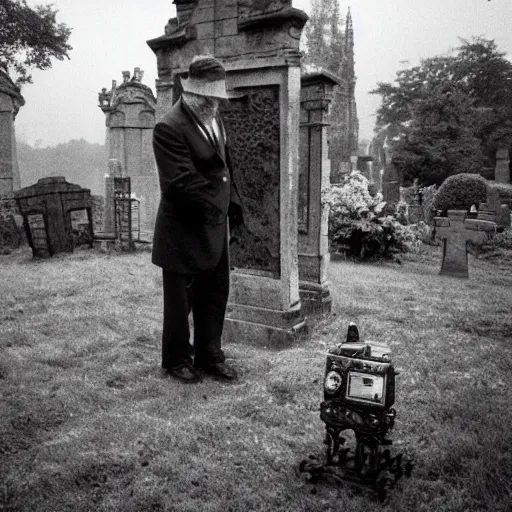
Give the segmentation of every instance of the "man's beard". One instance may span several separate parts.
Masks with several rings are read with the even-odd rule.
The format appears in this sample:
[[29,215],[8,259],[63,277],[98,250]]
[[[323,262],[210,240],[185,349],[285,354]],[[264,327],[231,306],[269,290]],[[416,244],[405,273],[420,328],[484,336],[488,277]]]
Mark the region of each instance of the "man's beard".
[[186,103],[203,123],[210,124],[217,113],[219,107],[220,101],[218,98],[203,96],[184,92],[183,97]]

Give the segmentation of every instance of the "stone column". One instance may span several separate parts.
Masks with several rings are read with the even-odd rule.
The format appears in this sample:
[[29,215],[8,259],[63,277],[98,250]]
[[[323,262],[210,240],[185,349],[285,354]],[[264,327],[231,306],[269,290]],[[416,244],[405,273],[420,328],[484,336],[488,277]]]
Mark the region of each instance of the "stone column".
[[226,67],[228,88],[236,89],[242,97],[223,106],[221,112],[227,132],[234,168],[234,175],[245,209],[245,228],[239,235],[239,242],[231,245],[231,288],[224,333],[224,340],[236,342],[242,341],[275,347],[289,345],[306,328],[299,295],[297,203],[300,91],[300,62],[299,39],[308,15],[290,6],[290,1],[282,0],[271,2],[242,2],[231,0],[213,3],[209,0],[175,0],[177,16],[166,25],[164,35],[147,42],[157,57],[159,76],[157,83],[157,118],[164,113],[179,95],[179,77],[186,72],[193,57],[198,54],[212,54],[221,60]]
[[328,206],[322,203],[322,190],[330,187],[330,161],[328,157],[327,131],[329,110],[334,86],[338,84],[337,78],[326,72],[316,72],[303,75],[301,82],[301,124],[299,187],[299,261],[300,295],[304,311],[314,313],[325,313],[331,310],[332,301],[329,289],[328,272],[330,257],[328,239]]
[[[155,123],[156,100],[151,89],[142,83],[143,72],[139,68],[135,68],[131,80],[129,71],[123,71],[123,83],[118,86],[113,80],[112,89],[107,93],[105,88],[99,95],[100,107],[106,115],[107,137],[107,144],[109,148],[109,162],[116,160],[123,176],[131,178],[131,194],[140,200],[140,224],[143,238],[150,238],[153,231],[159,195],[158,180],[152,149],[152,133]],[[105,219],[105,231],[109,229],[109,215]],[[107,196],[105,208],[109,208],[109,200]],[[107,188],[112,186],[107,183]]]
[[496,151],[495,181],[498,183],[510,183],[510,167],[509,148],[502,148]]
[[18,112],[20,107],[24,105],[24,100],[20,93],[18,88],[4,71],[0,70],[0,197],[3,197],[20,188],[20,177],[17,159],[14,120]]

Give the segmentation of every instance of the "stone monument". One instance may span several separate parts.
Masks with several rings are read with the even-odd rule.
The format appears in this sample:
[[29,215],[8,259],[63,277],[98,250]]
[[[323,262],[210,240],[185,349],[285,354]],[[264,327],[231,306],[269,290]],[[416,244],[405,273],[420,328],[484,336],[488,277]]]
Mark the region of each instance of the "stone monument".
[[299,262],[300,296],[305,312],[323,313],[331,311],[332,300],[329,289],[328,270],[330,258],[328,236],[328,223],[329,209],[322,201],[322,191],[330,186],[330,173],[331,165],[328,155],[327,135],[329,110],[332,99],[334,87],[339,84],[339,79],[326,70],[303,73],[301,80],[300,143],[299,152],[300,156],[298,214],[299,240]]
[[466,218],[466,211],[452,210],[448,210],[448,217],[434,217],[435,237],[443,241],[443,256],[440,274],[456,277],[461,277],[465,278],[469,277],[468,268],[467,243],[470,241],[476,244],[481,244],[485,242],[488,236],[496,231],[496,223],[488,220],[478,219],[470,219]]
[[92,204],[90,190],[68,182],[62,177],[48,177],[40,179],[35,185],[22,188],[14,193],[21,214],[23,218],[26,235],[34,256],[48,257],[60,252],[73,252],[75,244],[73,235],[72,218],[73,212],[83,212],[88,226],[90,245],[92,247],[93,224],[92,219]]
[[387,137],[382,148],[383,159],[382,190],[383,200],[389,203],[395,204],[399,202],[400,198],[400,180],[399,175],[393,160],[391,144],[389,142]]
[[243,202],[246,227],[239,237],[239,241],[231,246],[231,263],[234,268],[224,334],[226,341],[245,341],[267,346],[285,346],[294,341],[305,327],[299,294],[297,205],[300,93],[300,61],[299,40],[307,16],[303,11],[293,8],[290,0],[263,1],[259,0],[226,0],[222,2],[207,0],[176,0],[177,18],[170,19],[165,29],[165,34],[147,42],[157,57],[158,74],[157,89],[157,120],[178,99],[180,76],[186,73],[193,56],[200,54],[210,54],[220,59],[226,67],[228,88],[235,90],[244,97],[226,103],[221,110],[232,152],[235,177]]
[[[151,237],[153,231],[159,194],[158,181],[152,150],[152,133],[155,123],[156,100],[151,89],[142,83],[143,71],[136,67],[132,78],[129,71],[123,71],[123,82],[118,87],[116,81],[112,81],[112,89],[107,92],[105,87],[98,95],[99,106],[106,115],[107,137],[107,145],[109,149],[109,162],[113,159],[118,160],[122,175],[130,178],[132,195],[140,201],[140,218],[141,230],[144,237]],[[107,179],[105,211],[113,209],[111,198],[108,197],[111,186]],[[105,232],[109,231],[112,227],[112,214],[105,216]],[[109,177],[115,177],[110,174],[112,170],[109,163]]]
[[18,87],[12,81],[6,72],[0,69],[0,197],[3,197],[12,192],[20,188],[20,178],[17,159],[14,120],[20,108],[25,102]]

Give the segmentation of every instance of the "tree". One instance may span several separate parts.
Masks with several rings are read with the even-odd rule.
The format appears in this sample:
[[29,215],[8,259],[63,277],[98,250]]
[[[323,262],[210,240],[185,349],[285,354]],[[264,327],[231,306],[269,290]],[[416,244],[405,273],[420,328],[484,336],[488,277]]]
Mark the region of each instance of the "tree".
[[352,154],[357,153],[358,124],[354,93],[355,85],[354,62],[353,30],[350,10],[345,21],[341,18],[338,0],[312,0],[310,18],[305,28],[306,44],[304,55],[305,68],[319,68],[329,71],[338,77],[341,81],[334,91],[329,118],[329,155],[333,169],[338,170],[342,162],[347,162]]
[[312,0],[311,7],[311,14],[308,22],[305,27],[306,45],[304,53],[304,65],[319,68],[323,68],[335,74],[339,72],[343,51],[343,35],[338,0]]
[[73,48],[67,43],[72,30],[63,23],[57,23],[56,19],[57,11],[53,9],[51,5],[38,5],[33,8],[27,5],[26,0],[0,0],[0,68],[4,70],[19,87],[26,83],[32,83],[32,76],[28,73],[31,68],[43,70],[51,68],[51,58],[62,60],[69,57],[68,52]]
[[382,102],[377,114],[377,123],[380,128],[389,124],[401,127],[402,136],[393,148],[394,159],[403,173],[404,185],[418,177],[420,184],[425,185],[442,182],[447,176],[461,172],[479,172],[486,158],[491,162],[496,149],[512,143],[512,65],[498,49],[495,41],[476,36],[470,40],[461,39],[461,45],[449,54],[429,58],[421,61],[420,65],[398,71],[394,83],[380,83],[372,93],[381,95]]
[[410,185],[417,179],[419,184],[426,186],[434,184],[438,186],[449,176],[460,173],[478,173],[483,165],[483,154],[481,141],[474,133],[474,127],[478,122],[478,112],[473,108],[474,102],[467,94],[451,82],[448,82],[430,89],[422,98],[417,100],[412,110],[413,120],[402,128],[402,135],[395,144],[393,150],[393,160],[402,178],[403,185]]

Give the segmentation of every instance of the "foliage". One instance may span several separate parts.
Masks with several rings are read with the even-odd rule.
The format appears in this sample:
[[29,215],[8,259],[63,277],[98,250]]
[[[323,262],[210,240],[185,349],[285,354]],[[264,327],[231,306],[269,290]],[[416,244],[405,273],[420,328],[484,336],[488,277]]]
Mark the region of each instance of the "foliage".
[[433,207],[444,212],[450,209],[467,210],[474,204],[478,207],[479,203],[486,201],[487,193],[487,181],[477,174],[460,173],[446,179],[437,192],[434,199]]
[[355,79],[354,74],[353,49],[353,29],[348,15],[345,21],[340,15],[339,0],[312,0],[310,17],[305,27],[304,68],[307,71],[314,69],[325,69],[340,78],[343,84],[335,88],[329,111],[329,157],[334,166],[338,168],[341,162],[349,160],[350,155],[356,154],[358,149],[357,138],[357,129],[355,129],[353,120],[356,115],[356,106],[351,104]]
[[37,5],[33,8],[27,5],[26,0],[0,0],[0,68],[10,75],[17,86],[27,83],[32,83],[32,78],[28,70],[34,68],[45,70],[51,68],[51,58],[62,60],[69,57],[68,53],[72,48],[67,42],[71,33],[71,29],[63,23],[57,23],[56,19],[57,11],[50,5]]
[[8,254],[12,248],[16,248],[20,246],[22,242],[22,237],[20,231],[17,226],[13,217],[9,215],[4,215],[0,214],[0,254]]
[[323,68],[337,74],[340,70],[341,59],[344,49],[344,43],[341,22],[339,4],[338,0],[312,0],[311,5],[311,14],[304,31],[307,43],[304,53],[304,64],[311,66]]
[[394,146],[394,163],[401,174],[404,185],[408,185],[416,180],[423,185],[428,186],[434,184],[438,186],[449,176],[463,172],[477,173],[483,165],[483,153],[480,139],[474,133],[474,127],[478,122],[478,112],[471,108],[474,102],[461,88],[449,83],[431,88],[413,107],[414,117],[410,125],[405,128],[401,138]]
[[459,172],[472,172],[481,169],[485,155],[490,161],[496,149],[512,143],[512,89],[510,85],[512,78],[512,63],[505,58],[505,54],[498,51],[495,41],[475,36],[470,40],[461,39],[461,45],[449,54],[437,56],[422,60],[420,65],[398,71],[394,83],[380,83],[372,93],[381,95],[382,102],[377,114],[378,125],[382,127],[388,124],[401,126],[402,138],[392,150],[404,177],[406,184],[418,178],[421,185],[440,184],[446,177]]
[[409,250],[419,240],[415,229],[401,224],[393,215],[384,215],[383,211],[386,205],[379,192],[373,198],[368,189],[368,180],[358,171],[353,171],[340,185],[333,186],[324,193],[324,202],[330,206],[329,225],[329,239],[332,246],[345,252],[346,255],[361,260],[388,258],[397,253]]
[[41,178],[51,176],[64,176],[68,181],[90,189],[93,194],[104,194],[104,177],[106,170],[106,164],[108,157],[105,145],[93,144],[83,140],[73,140],[53,146],[47,147],[33,147],[20,140],[17,141],[17,150],[19,169],[22,187],[34,184]]

